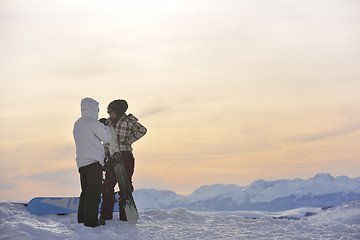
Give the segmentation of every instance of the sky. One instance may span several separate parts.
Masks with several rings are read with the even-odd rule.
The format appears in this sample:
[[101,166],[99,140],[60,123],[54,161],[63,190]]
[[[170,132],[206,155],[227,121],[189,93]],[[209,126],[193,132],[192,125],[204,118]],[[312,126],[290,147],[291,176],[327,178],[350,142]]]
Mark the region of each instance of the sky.
[[148,130],[147,134],[133,145],[135,160],[134,185],[136,189],[147,188],[172,190],[179,194],[188,195],[200,186],[219,183],[246,186],[259,179],[270,180],[302,178],[307,179],[319,173],[329,173],[334,176],[359,177],[360,163],[360,14],[360,2],[356,0],[143,0],[127,1],[119,0],[0,0],[0,162],[2,170],[0,177],[0,201],[27,201],[36,196],[79,196],[80,184],[75,159],[75,146],[72,134],[73,124],[80,116],[80,100],[89,96],[100,103],[99,117],[107,117],[106,108],[113,99],[126,99],[129,105],[128,113],[133,113]]

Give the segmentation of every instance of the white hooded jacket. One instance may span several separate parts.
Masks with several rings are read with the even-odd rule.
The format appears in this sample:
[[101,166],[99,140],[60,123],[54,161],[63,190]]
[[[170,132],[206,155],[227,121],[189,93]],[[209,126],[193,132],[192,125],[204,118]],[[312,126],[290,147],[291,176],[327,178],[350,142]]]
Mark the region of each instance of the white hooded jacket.
[[98,162],[102,165],[104,165],[104,148],[102,143],[109,143],[112,137],[109,127],[101,123],[98,120],[99,103],[93,99],[89,98],[84,98],[81,102],[81,111],[82,117],[77,120],[74,125],[73,134],[76,146],[76,160],[78,168],[90,165],[90,164]]

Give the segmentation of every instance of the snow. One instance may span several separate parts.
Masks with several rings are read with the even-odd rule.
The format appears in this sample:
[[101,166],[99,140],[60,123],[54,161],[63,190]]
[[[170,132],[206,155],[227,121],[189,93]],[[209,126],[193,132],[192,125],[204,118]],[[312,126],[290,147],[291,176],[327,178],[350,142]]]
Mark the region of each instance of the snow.
[[281,197],[286,197],[292,195],[302,196],[303,195],[318,195],[342,192],[353,192],[360,193],[360,178],[349,178],[345,176],[334,177],[329,174],[317,174],[315,177],[304,180],[298,178],[293,180],[284,180],[270,181],[258,180],[246,187],[242,191],[228,193],[231,197],[236,198],[238,202],[243,202],[248,201],[253,203],[260,202],[269,202]]
[[[168,210],[156,209],[139,211],[139,222],[135,225],[131,225],[126,222],[119,221],[116,212],[113,220],[107,221],[106,225],[95,228],[89,228],[77,223],[76,214],[40,216],[30,214],[24,205],[7,202],[0,203],[0,239],[12,240],[23,239],[86,239],[90,240],[105,239],[204,239],[289,239],[295,240],[322,239],[338,239],[345,240],[360,239],[360,201],[355,201],[337,207],[324,210],[316,208],[304,208],[275,213],[238,211],[234,212],[218,212],[204,213],[192,212],[182,208]],[[300,221],[279,217],[284,215],[289,216],[301,217]],[[316,214],[309,217],[303,217],[306,211],[316,212]]]
[[175,201],[181,200],[184,197],[175,193],[175,192],[163,190],[161,191],[153,189],[145,189],[147,190],[141,189],[143,190],[136,190],[134,193],[134,198],[136,202],[138,210],[139,209],[146,209],[159,208],[163,208],[168,205]]
[[204,186],[197,189],[191,194],[187,196],[179,195],[171,191],[161,191],[153,189],[142,189],[134,191],[134,197],[139,209],[143,210],[150,209],[171,209],[180,207],[196,211],[209,211],[228,210],[232,211],[239,210],[259,210],[276,211],[285,210],[307,206],[316,207],[333,206],[341,203],[360,199],[360,177],[356,178],[351,178],[344,176],[334,177],[329,174],[320,173],[313,177],[305,180],[297,178],[293,180],[288,179],[272,181],[258,180],[245,187],[234,185],[227,185],[219,184]]
[[197,189],[189,196],[188,196],[186,201],[191,202],[209,199],[217,196],[226,194],[230,192],[240,191],[243,190],[243,187],[235,185],[235,184],[228,185],[220,184],[214,184],[216,185],[211,185],[203,186]]

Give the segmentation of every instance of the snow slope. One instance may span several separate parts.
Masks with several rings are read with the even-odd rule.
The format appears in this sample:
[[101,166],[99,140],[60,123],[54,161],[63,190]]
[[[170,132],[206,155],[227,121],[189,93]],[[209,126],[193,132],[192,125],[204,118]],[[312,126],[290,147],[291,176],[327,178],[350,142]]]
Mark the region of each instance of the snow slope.
[[[85,239],[90,240],[105,239],[129,239],[133,240],[140,239],[148,240],[153,239],[251,239],[260,240],[264,239],[293,240],[323,240],[332,239],[351,240],[360,239],[360,201],[354,201],[341,206],[323,211],[317,210],[317,214],[298,220],[290,220],[286,218],[273,218],[278,217],[286,213],[272,213],[272,216],[260,212],[252,213],[261,218],[257,219],[245,218],[241,214],[251,216],[251,212],[223,212],[216,215],[213,211],[212,215],[194,213],[182,208],[167,210],[156,209],[140,211],[139,224],[133,225],[120,221],[115,219],[108,221],[106,225],[95,228],[89,228],[77,223],[75,213],[63,216],[39,216],[30,214],[23,205],[6,202],[0,204],[0,240],[19,240],[36,239],[40,240],[57,239],[71,239],[76,240]],[[307,209],[286,211],[287,214],[298,216]]]

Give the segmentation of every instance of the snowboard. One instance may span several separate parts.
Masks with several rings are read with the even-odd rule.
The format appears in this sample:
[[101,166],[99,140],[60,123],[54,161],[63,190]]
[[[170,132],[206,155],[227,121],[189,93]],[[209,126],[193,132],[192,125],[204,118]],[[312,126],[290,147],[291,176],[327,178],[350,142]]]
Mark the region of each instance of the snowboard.
[[[37,197],[30,200],[31,201],[27,204],[23,204],[28,207],[27,208],[29,212],[38,215],[54,215],[56,214],[61,215],[71,213],[77,213],[78,209],[79,199],[79,197]],[[114,205],[114,212],[118,212],[120,210],[119,209],[118,205]],[[99,212],[100,210],[100,204],[99,206]]]
[[111,126],[109,126],[112,136],[112,140],[107,145],[110,153],[110,157],[108,161],[105,165],[110,165],[110,167],[113,167],[119,187],[120,191],[118,192],[120,196],[119,204],[124,208],[126,217],[128,223],[132,224],[136,224],[138,220],[138,213],[137,208],[135,203],[127,176],[124,166],[119,147],[117,141],[117,135],[115,129]]

